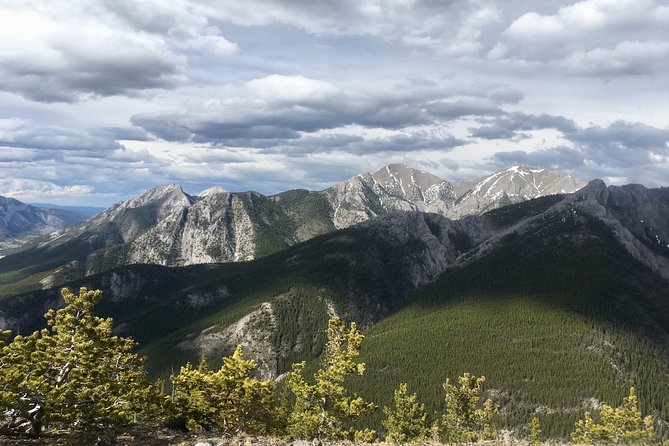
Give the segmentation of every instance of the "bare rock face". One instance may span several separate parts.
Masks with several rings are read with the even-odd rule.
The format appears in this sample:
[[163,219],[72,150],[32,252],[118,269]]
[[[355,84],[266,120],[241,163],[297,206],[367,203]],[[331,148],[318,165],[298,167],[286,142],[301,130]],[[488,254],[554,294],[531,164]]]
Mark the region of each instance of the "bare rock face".
[[572,193],[584,187],[586,183],[578,179],[542,168],[537,168],[521,164],[513,166],[482,179],[468,191],[458,198],[457,202],[448,216],[452,218],[459,218],[466,215],[477,215],[506,205],[513,204],[547,195]]
[[395,211],[424,211],[445,214],[457,198],[450,183],[427,172],[418,170],[399,164],[393,164],[384,167],[374,172],[359,175],[322,192],[331,203],[334,210],[333,215],[333,222],[337,229],[348,227],[374,217]]
[[569,197],[562,205],[571,207],[598,219],[606,225],[620,244],[637,260],[667,280],[669,280],[669,192],[665,189],[648,189],[640,185],[612,186],[607,188],[602,180],[594,180],[586,187]]
[[178,346],[179,349],[196,351],[200,357],[219,358],[234,350],[237,345],[242,346],[246,356],[254,359],[257,364],[257,371],[261,378],[268,379],[277,377],[277,354],[271,341],[271,335],[276,326],[276,321],[272,304],[267,302],[259,305],[256,310],[246,315],[234,323],[226,327],[212,326],[202,331],[194,339],[182,341]]
[[243,202],[238,197],[223,191],[206,195],[190,206],[179,207],[165,217],[156,225],[132,241],[129,247],[130,259],[131,263],[153,263],[174,266],[207,263],[214,263],[220,261],[240,261],[253,259],[254,250],[253,224],[245,209]]
[[333,211],[333,221],[336,228],[345,228],[374,217],[397,211],[419,211],[437,213],[452,219],[456,219],[469,215],[479,215],[502,206],[513,204],[547,195],[573,193],[587,184],[579,179],[542,168],[537,168],[524,165],[517,165],[491,175],[476,182],[450,182],[423,171],[417,170],[401,164],[391,164],[374,172],[356,176],[323,192],[332,204]]

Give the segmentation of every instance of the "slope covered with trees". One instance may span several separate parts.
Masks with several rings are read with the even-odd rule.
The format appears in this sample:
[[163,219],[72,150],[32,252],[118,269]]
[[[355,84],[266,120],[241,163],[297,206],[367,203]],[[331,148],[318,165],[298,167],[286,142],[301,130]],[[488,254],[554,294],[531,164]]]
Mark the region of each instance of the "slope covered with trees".
[[[573,196],[549,197],[493,211],[485,216],[452,222],[433,214],[411,213],[396,215],[317,238],[253,262],[171,268],[143,265],[120,268],[72,284],[104,289],[109,299],[100,304],[100,314],[113,316],[119,324],[118,333],[133,335],[147,355],[150,374],[165,377],[188,361],[196,365],[203,354],[215,365],[241,343],[247,356],[255,361],[262,380],[290,371],[292,364],[306,359],[305,372],[313,372],[327,341],[323,333],[330,315],[356,321],[367,336],[361,355],[368,369],[354,390],[366,400],[390,408],[394,389],[404,382],[425,406],[428,420],[444,408],[440,382],[467,372],[487,377],[485,395],[500,405],[500,425],[521,431],[535,415],[545,436],[568,436],[577,420],[603,403],[618,404],[631,386],[636,388],[642,411],[655,416],[657,433],[667,435],[669,313],[666,281],[641,260],[665,258],[660,246],[646,257],[635,257],[624,243],[633,243],[632,235],[646,238],[633,246],[639,254],[654,239],[665,235],[656,223],[650,237],[633,219],[650,221],[638,208],[622,205],[624,194],[605,199],[606,189],[595,185],[592,191]],[[5,318],[25,333],[40,326],[33,309],[58,305],[54,291],[41,291],[7,298],[0,303]],[[382,432],[382,410],[363,415],[366,426]],[[663,209],[661,193],[647,192],[656,209]]]

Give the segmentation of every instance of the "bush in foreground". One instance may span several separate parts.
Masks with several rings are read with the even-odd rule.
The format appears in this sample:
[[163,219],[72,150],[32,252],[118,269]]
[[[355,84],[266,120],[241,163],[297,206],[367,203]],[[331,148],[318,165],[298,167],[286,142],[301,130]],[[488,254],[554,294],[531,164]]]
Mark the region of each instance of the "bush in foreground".
[[0,352],[0,406],[5,414],[4,427],[9,430],[18,429],[38,436],[44,424],[81,428],[93,428],[142,421],[146,422],[156,416],[150,411],[159,403],[160,395],[155,386],[149,385],[144,368],[144,359],[133,352],[137,344],[130,339],[112,335],[112,320],[95,316],[91,310],[100,300],[102,292],[81,288],[77,295],[64,288],[61,294],[67,306],[56,311],[50,310],[45,315],[48,327],[28,336],[16,336],[12,342],[3,346]]

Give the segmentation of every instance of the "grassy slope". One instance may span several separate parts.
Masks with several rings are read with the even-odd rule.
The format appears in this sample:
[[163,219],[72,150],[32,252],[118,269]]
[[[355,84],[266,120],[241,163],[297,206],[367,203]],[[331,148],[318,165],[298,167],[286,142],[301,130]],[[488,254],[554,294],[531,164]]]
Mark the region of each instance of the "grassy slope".
[[[442,396],[440,385],[447,376],[453,378],[466,371],[487,376],[491,396],[504,406],[503,420],[510,428],[525,424],[537,410],[544,430],[548,435],[566,435],[591,399],[618,404],[631,384],[638,387],[643,409],[669,421],[669,362],[667,348],[669,302],[665,284],[640,268],[614,244],[596,222],[588,222],[590,237],[577,244],[557,241],[544,245],[545,233],[507,241],[506,247],[491,256],[461,269],[449,271],[436,282],[418,293],[410,304],[371,328],[363,345],[362,361],[367,362],[367,376],[357,384],[362,394],[382,405],[390,403],[391,389],[404,381],[419,394],[432,411],[439,409]],[[378,426],[382,414],[378,413],[369,421]],[[556,235],[567,229],[558,225],[551,228]],[[665,424],[658,427],[666,435],[667,429]],[[646,294],[643,289],[658,291]]]

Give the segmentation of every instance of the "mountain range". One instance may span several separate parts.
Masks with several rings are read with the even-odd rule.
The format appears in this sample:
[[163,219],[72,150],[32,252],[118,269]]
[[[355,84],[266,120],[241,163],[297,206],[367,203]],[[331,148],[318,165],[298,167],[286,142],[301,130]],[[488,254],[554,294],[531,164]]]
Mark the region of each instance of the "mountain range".
[[[539,415],[546,435],[565,436],[585,410],[597,410],[602,402],[618,403],[630,385],[636,386],[645,413],[655,414],[661,435],[669,431],[669,188],[648,189],[640,185],[608,186],[598,179],[587,183],[540,168],[514,166],[472,183],[449,182],[405,166],[391,165],[372,173],[359,175],[322,192],[292,191],[268,197],[253,192],[229,193],[216,188],[191,196],[175,185],[154,189],[0,260],[0,325],[26,333],[40,327],[44,310],[62,305],[56,286],[101,288],[105,296],[98,311],[115,319],[116,333],[135,337],[149,359],[151,373],[162,377],[179,364],[206,356],[213,364],[239,344],[258,362],[261,375],[274,378],[286,372],[294,361],[317,358],[323,347],[323,328],[331,314],[359,322],[366,335],[361,358],[367,365],[367,377],[357,385],[359,392],[380,404],[389,404],[392,388],[405,381],[433,411],[440,407],[442,379],[467,371],[488,376],[488,394],[504,407],[502,423],[509,429],[521,429],[532,415]],[[379,413],[368,422],[380,427]]]
[[450,218],[479,214],[498,207],[550,194],[572,192],[586,184],[582,181],[544,169],[518,165],[473,182],[449,182],[426,172],[397,164],[386,166],[372,173],[362,174],[320,192],[294,190],[267,197],[255,192],[227,192],[218,186],[194,195],[187,194],[176,184],[154,188],[126,202],[116,204],[82,223],[66,230],[53,233],[49,239],[35,243],[13,256],[0,260],[0,285],[7,282],[1,278],[9,273],[13,282],[39,274],[42,287],[53,287],[65,278],[82,277],[116,266],[138,263],[178,266],[194,264],[251,260],[280,250],[311,238],[398,211],[421,211],[437,213]]
[[84,220],[85,216],[67,209],[42,208],[30,205],[11,198],[0,196],[0,254],[9,249],[16,248],[31,238],[50,233],[57,230],[66,228]]

